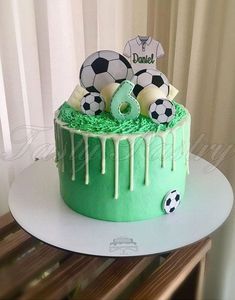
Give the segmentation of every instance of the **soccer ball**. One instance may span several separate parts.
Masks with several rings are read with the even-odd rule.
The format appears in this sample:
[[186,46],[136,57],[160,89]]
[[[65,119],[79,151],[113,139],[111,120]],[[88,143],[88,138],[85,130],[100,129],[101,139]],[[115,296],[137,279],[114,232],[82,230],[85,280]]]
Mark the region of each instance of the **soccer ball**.
[[80,106],[83,113],[89,115],[98,115],[104,111],[105,109],[105,102],[103,98],[97,93],[88,93],[82,98]]
[[168,214],[174,212],[176,208],[177,208],[180,203],[181,199],[180,193],[175,190],[171,190],[173,191],[168,192],[164,198],[163,201],[163,210]]
[[172,102],[166,99],[157,99],[156,101],[152,103],[149,107],[149,115],[153,122],[157,123],[158,124],[166,124],[168,123],[174,118],[175,114],[175,107]]
[[169,82],[167,78],[163,73],[158,70],[152,69],[144,69],[139,71],[135,74],[131,80],[135,85],[133,92],[136,97],[138,96],[139,92],[148,86],[156,86],[162,90],[166,97],[169,93]]
[[125,57],[120,54],[110,50],[103,50],[96,52],[89,56],[84,62],[80,70],[80,82],[83,87],[90,92],[99,92],[106,86],[111,83],[120,83],[125,80],[130,80],[133,76],[134,73],[130,64]]

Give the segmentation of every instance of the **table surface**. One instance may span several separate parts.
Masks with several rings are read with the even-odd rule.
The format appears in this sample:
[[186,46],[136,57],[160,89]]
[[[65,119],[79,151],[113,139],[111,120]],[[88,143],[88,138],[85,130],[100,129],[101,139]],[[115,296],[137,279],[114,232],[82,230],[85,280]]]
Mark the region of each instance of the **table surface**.
[[188,178],[184,203],[172,214],[150,220],[137,222],[108,222],[96,220],[77,214],[65,205],[59,194],[59,185],[56,165],[51,161],[38,161],[27,169],[16,179],[11,188],[9,196],[9,206],[13,216],[20,225],[30,234],[47,243],[58,247],[80,253],[104,256],[133,256],[146,255],[166,252],[195,242],[208,235],[219,227],[226,219],[231,211],[233,200],[233,194],[230,184],[222,173],[202,158],[192,155],[190,159],[190,174]]
[[205,257],[211,246],[211,240],[207,238],[196,243],[166,254],[141,257],[130,257],[112,258],[83,255],[60,249],[41,242],[21,229],[9,213],[0,218],[0,299],[15,299],[26,300],[45,299],[49,300],[104,299],[108,300],[119,299],[163,299],[198,299],[201,294],[205,261]]

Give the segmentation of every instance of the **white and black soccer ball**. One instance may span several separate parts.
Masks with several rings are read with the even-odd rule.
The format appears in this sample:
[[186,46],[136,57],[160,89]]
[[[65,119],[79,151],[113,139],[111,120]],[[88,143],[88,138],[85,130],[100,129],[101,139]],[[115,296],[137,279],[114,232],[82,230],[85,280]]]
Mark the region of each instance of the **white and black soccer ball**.
[[176,112],[175,107],[173,103],[167,99],[157,99],[156,101],[152,103],[149,107],[149,115],[153,122],[157,123],[158,124],[166,124],[170,122],[174,117]]
[[164,198],[163,201],[163,210],[164,210],[166,214],[170,214],[170,213],[174,212],[180,203],[181,199],[180,193],[176,190],[171,190],[173,191],[168,192]]
[[82,113],[89,115],[98,115],[102,113],[105,109],[105,102],[103,98],[97,93],[88,93],[82,98],[80,106],[81,108]]
[[83,87],[90,92],[100,92],[103,88],[109,84],[114,83],[120,83],[125,80],[130,80],[133,76],[133,71],[131,66],[127,59],[119,53],[109,50],[101,50],[90,55],[84,62],[80,70],[80,82]]
[[156,86],[161,89],[161,90],[165,95],[166,97],[169,93],[169,82],[167,78],[163,73],[158,70],[152,69],[144,69],[139,71],[135,74],[131,80],[135,85],[134,89],[133,90],[134,95],[137,97],[140,92],[146,87],[152,86]]

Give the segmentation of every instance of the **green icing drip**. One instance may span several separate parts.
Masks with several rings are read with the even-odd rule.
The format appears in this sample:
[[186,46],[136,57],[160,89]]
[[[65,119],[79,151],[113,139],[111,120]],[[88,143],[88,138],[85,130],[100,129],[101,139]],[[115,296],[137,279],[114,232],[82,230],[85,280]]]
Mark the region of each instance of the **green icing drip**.
[[66,124],[70,128],[78,129],[82,131],[90,132],[95,133],[120,133],[125,134],[136,133],[151,132],[164,131],[168,128],[172,128],[181,120],[185,117],[187,113],[184,107],[178,103],[174,102],[176,110],[176,114],[174,119],[168,124],[164,124],[158,125],[149,118],[141,115],[135,120],[126,120],[121,122],[114,119],[110,113],[105,112],[97,116],[89,116],[81,113],[72,108],[66,101],[59,109],[59,113],[58,118]]

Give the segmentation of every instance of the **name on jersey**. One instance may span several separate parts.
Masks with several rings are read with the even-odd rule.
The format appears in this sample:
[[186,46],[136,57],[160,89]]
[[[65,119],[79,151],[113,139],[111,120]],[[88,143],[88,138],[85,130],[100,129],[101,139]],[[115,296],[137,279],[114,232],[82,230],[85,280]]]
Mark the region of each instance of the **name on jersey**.
[[154,54],[151,54],[151,56],[145,55],[147,56],[140,56],[136,53],[133,53],[133,63],[138,63],[149,64],[153,64],[155,62],[154,58]]

